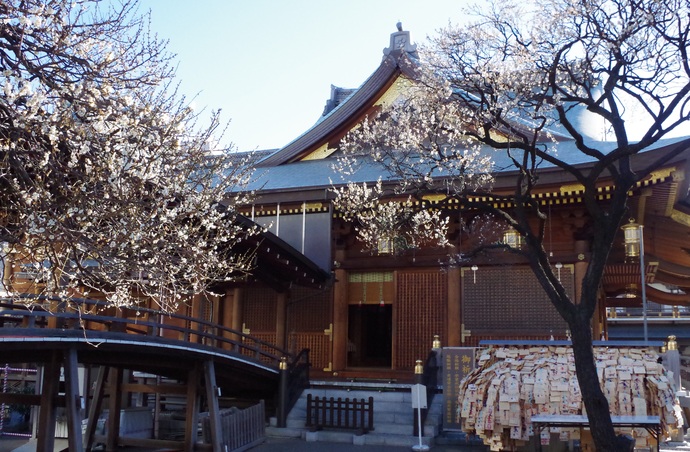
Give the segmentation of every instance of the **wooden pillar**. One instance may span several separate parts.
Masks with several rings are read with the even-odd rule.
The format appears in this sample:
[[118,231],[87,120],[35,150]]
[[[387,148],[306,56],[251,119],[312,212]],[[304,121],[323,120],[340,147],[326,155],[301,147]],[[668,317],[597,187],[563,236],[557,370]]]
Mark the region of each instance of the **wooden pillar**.
[[77,364],[78,360],[76,349],[70,347],[64,354],[65,396],[65,400],[67,416],[68,443],[69,451],[80,452],[84,451],[83,447],[81,423],[82,419],[81,412],[81,401],[79,391],[79,381],[78,368]]
[[[243,327],[243,307],[245,292],[243,288],[235,288],[233,294],[232,320],[231,329],[238,331],[242,331]],[[238,340],[241,338],[236,337],[232,339]]]
[[49,362],[45,363],[42,373],[41,388],[41,402],[39,416],[37,438],[37,451],[52,451],[54,448],[56,417],[56,401],[58,394],[60,374],[60,361],[59,356],[60,352],[53,352]]
[[332,346],[333,348],[332,356],[333,356],[332,370],[336,371],[345,369],[347,365],[348,324],[347,276],[347,272],[338,268],[335,272],[334,295]]
[[[221,325],[225,327],[232,328],[233,323],[233,314],[234,298],[232,293],[226,293],[224,297],[222,297],[219,304],[223,303],[222,304],[222,308],[220,311],[223,316],[219,317]],[[223,339],[233,339],[225,330],[223,334]],[[229,349],[230,345],[224,342],[222,345],[222,348]]]
[[211,440],[212,450],[217,451],[221,451],[223,446],[219,407],[218,400],[218,390],[215,373],[215,367],[213,361],[206,361],[204,364],[204,372],[207,401],[209,411],[209,415],[211,435]]
[[447,322],[448,338],[441,338],[442,344],[444,341],[447,346],[461,346],[461,328],[462,322],[461,299],[461,270],[457,267],[452,267],[448,269],[448,292],[447,309],[448,315]]
[[[188,373],[187,384],[186,416],[184,440],[184,452],[193,452],[195,447],[197,432],[198,416],[200,405],[198,390],[199,378],[199,364],[194,364]],[[212,449],[216,451],[221,449]]]
[[99,366],[98,373],[96,379],[94,391],[92,395],[92,399],[89,405],[87,429],[83,439],[84,441],[84,448],[89,451],[93,446],[93,438],[97,426],[99,413],[100,415],[105,385],[106,378],[109,368],[105,366]]
[[[574,303],[579,305],[582,294],[582,285],[589,264],[587,260],[589,249],[589,242],[585,240],[580,240],[575,242],[575,251],[577,254],[578,261],[574,263],[574,272],[575,298]],[[603,326],[601,320],[601,303],[597,302],[592,320],[592,340],[600,340]]]
[[120,390],[122,386],[123,376],[123,370],[120,368],[111,368],[109,372],[108,383],[108,391],[109,397],[107,426],[106,451],[113,452],[117,450],[117,445],[120,427],[120,419],[121,403]]
[[[199,320],[205,320],[203,314],[203,301],[200,294],[196,294],[192,296],[191,303],[191,318]],[[203,337],[197,334],[190,334],[189,342],[194,343],[201,343]],[[196,322],[192,322],[191,326],[191,330],[194,331],[194,330],[199,331],[202,329],[202,325]]]
[[287,310],[288,294],[287,292],[277,293],[276,314],[276,345],[282,349],[286,349],[287,339],[286,335],[287,327]]
[[574,265],[574,269],[575,301],[576,305],[580,303],[582,292],[582,283],[589,263],[585,260],[588,252],[589,244],[587,241],[581,240],[575,242],[575,251],[578,257],[578,261]]

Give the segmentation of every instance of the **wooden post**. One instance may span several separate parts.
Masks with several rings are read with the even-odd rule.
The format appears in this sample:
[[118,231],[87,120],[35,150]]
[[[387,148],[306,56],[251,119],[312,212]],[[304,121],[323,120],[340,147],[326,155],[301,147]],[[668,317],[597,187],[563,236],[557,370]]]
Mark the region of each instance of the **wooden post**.
[[82,418],[81,413],[81,402],[78,385],[79,379],[77,364],[78,359],[76,349],[72,347],[64,352],[65,397],[68,427],[68,441],[69,451],[80,452],[84,451],[83,447],[81,423]]
[[289,391],[288,381],[289,373],[288,363],[286,357],[282,357],[279,366],[279,394],[277,418],[277,427],[282,428],[286,428],[287,407],[288,403]]
[[[232,328],[233,322],[233,317],[234,296],[230,293],[226,293],[224,297],[222,297],[219,305],[222,303],[221,309],[222,315],[221,325],[228,328]],[[237,339],[227,332],[223,330],[223,339],[227,340],[230,339]],[[230,344],[223,342],[222,344],[222,348],[227,349],[231,349]]]
[[448,268],[448,292],[447,307],[448,311],[447,324],[447,329],[448,333],[447,342],[448,346],[461,346],[461,337],[460,333],[462,321],[461,300],[461,272],[460,268],[454,267]]
[[[231,329],[238,331],[242,331],[243,319],[243,310],[244,290],[241,288],[235,288],[233,294],[232,320]],[[239,341],[240,337],[235,334],[234,340]]]
[[286,349],[287,312],[287,306],[288,294],[287,292],[277,293],[276,314],[276,346],[282,349]]
[[204,362],[204,371],[206,391],[207,401],[209,413],[211,432],[211,440],[212,450],[217,451],[223,450],[222,431],[220,419],[220,413],[218,400],[219,394],[219,390],[216,381],[214,361],[208,361]]
[[56,401],[58,393],[59,380],[60,376],[59,352],[53,352],[49,362],[45,363],[42,374],[41,389],[41,404],[39,414],[39,420],[37,438],[37,451],[52,451],[54,448],[56,417]]
[[123,370],[120,368],[111,368],[109,372],[108,383],[108,392],[109,396],[106,445],[106,451],[113,452],[117,450],[117,444],[119,436],[121,403],[120,390],[123,379]]
[[184,452],[190,452],[194,451],[197,432],[198,416],[200,405],[198,390],[199,382],[199,364],[194,364],[188,373],[187,384],[186,418],[184,440]]
[[338,268],[335,272],[334,297],[333,322],[333,330],[332,355],[333,357],[332,370],[336,371],[344,369],[347,365],[348,324],[347,276],[347,272]]

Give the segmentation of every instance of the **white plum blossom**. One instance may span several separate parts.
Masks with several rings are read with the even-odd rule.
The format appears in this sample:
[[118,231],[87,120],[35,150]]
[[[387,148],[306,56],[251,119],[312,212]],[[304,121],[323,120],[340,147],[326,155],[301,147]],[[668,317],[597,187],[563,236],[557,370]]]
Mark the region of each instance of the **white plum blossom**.
[[258,231],[242,229],[235,221],[235,206],[249,199],[240,194],[220,204],[230,190],[239,193],[249,177],[248,164],[227,151],[208,154],[205,144],[215,138],[219,116],[212,113],[210,128],[196,128],[196,117],[171,85],[174,73],[164,44],[149,33],[147,16],[138,16],[136,0],[117,2],[54,0],[9,0],[0,5],[0,84],[2,91],[0,98],[0,239],[12,254],[30,262],[47,262],[48,275],[36,280],[30,292],[49,295],[69,293],[73,296],[101,293],[117,307],[149,299],[165,309],[173,309],[192,295],[210,291],[214,286],[251,270],[251,256],[232,255],[232,246],[245,235]]

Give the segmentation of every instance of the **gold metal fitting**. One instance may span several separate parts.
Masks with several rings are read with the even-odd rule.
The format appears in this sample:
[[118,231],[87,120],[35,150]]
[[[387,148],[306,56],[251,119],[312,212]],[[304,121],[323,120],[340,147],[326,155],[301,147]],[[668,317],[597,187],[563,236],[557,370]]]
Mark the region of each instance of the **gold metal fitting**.
[[422,360],[416,360],[415,370],[415,374],[418,375],[424,374],[423,373],[423,367]]
[[434,335],[434,338],[432,344],[432,348],[435,349],[441,348],[440,336],[438,335]]
[[678,350],[678,346],[675,335],[670,335],[669,337],[668,335],[667,350],[671,351],[672,350]]
[[280,360],[279,366],[279,370],[287,370],[288,368],[287,357],[281,357]]

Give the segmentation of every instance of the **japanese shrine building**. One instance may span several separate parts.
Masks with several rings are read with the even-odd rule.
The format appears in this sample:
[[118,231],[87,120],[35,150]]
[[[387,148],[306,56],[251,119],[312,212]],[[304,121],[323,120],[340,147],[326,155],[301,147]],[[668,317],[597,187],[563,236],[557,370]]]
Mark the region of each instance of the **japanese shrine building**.
[[[413,68],[419,62],[407,30],[393,33],[380,65],[356,91],[333,88],[322,117],[307,131],[279,150],[262,153],[255,175],[256,203],[246,207],[245,215],[265,227],[316,263],[321,269],[332,274],[332,282],[321,289],[245,285],[229,293],[225,302],[232,304],[231,326],[293,351],[309,347],[315,375],[340,378],[409,378],[416,360],[426,357],[434,335],[439,335],[443,346],[477,346],[482,339],[532,339],[567,338],[566,324],[551,305],[526,262],[510,253],[498,252],[459,266],[446,265],[449,249],[419,248],[392,254],[364,252],[355,236],[354,225],[343,221],[333,206],[331,188],[348,182],[331,167],[341,138],[369,113],[397,96],[402,81],[414,78]],[[689,340],[690,238],[690,203],[687,174],[690,140],[675,139],[659,143],[632,161],[637,166],[681,143],[689,148],[639,184],[630,194],[631,216],[645,226],[644,242],[650,338],[665,339],[670,333],[678,336],[682,350]],[[556,168],[542,170],[537,195],[548,213],[548,251],[566,289],[577,299],[588,258],[589,240],[592,234],[578,184]],[[600,293],[601,303],[592,325],[596,337],[641,338],[640,265],[625,262],[622,237],[609,259]],[[455,253],[472,247],[472,236],[459,228],[465,212],[458,211],[449,235]],[[571,138],[560,136],[559,154],[574,164],[588,165],[577,152]],[[375,182],[380,175],[378,167],[363,165],[347,180],[358,182]],[[495,192],[509,191],[515,174],[508,171],[496,174]],[[599,201],[606,203],[611,189],[610,182],[601,179]],[[614,144],[601,143],[602,150]]]

